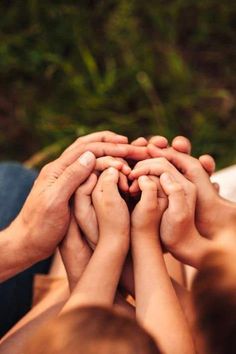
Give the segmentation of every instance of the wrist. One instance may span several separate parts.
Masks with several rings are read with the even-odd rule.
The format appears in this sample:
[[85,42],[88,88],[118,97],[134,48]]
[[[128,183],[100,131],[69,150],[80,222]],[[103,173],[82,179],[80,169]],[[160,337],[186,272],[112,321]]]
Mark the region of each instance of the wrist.
[[127,254],[129,249],[130,239],[129,241],[129,237],[127,234],[124,238],[124,235],[116,234],[113,233],[112,235],[108,234],[104,235],[105,234],[100,234],[98,244],[95,250],[101,250],[104,252],[108,254],[112,254],[115,256],[122,256],[126,257]]
[[3,281],[13,276],[27,268],[33,264],[33,263],[26,249],[24,240],[25,236],[24,231],[18,227],[17,219],[15,219],[5,230],[1,231],[0,243],[1,243],[0,247],[1,251],[1,259],[0,261],[1,265],[0,280]]
[[42,255],[40,251],[37,246],[33,244],[32,239],[32,232],[27,226],[22,217],[21,213],[20,213],[11,225],[12,227],[11,234],[12,232],[17,235],[17,239],[18,247],[20,251],[22,259],[24,259],[25,263],[31,265],[43,259]]
[[138,228],[133,227],[132,229],[131,227],[131,242],[140,242],[140,241],[148,243],[151,242],[156,244],[160,244],[160,240],[159,233],[157,229],[150,230]]

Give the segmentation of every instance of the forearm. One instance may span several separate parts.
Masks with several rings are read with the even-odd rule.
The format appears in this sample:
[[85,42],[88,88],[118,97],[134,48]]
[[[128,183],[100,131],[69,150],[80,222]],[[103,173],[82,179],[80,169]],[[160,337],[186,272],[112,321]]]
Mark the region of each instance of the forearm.
[[34,263],[32,259],[29,254],[28,247],[25,241],[27,235],[19,223],[16,218],[9,227],[4,230],[0,232],[0,283],[6,280],[20,272],[29,267]]
[[121,250],[120,248],[114,247],[110,244],[104,244],[100,243],[95,250],[88,265],[74,290],[70,298],[64,307],[62,313],[66,312],[76,307],[84,305],[112,305],[114,300],[123,265],[128,251]]
[[144,327],[152,333],[161,349],[165,353],[185,353],[187,354],[194,353],[194,349],[191,336],[186,320],[167,272],[158,238],[149,238],[147,234],[143,237],[132,234],[132,250],[134,266],[136,302],[136,311],[137,317]]
[[128,254],[122,272],[120,280],[120,284],[121,286],[126,292],[134,297],[135,296],[134,281],[134,276],[133,269],[132,258],[130,254]]

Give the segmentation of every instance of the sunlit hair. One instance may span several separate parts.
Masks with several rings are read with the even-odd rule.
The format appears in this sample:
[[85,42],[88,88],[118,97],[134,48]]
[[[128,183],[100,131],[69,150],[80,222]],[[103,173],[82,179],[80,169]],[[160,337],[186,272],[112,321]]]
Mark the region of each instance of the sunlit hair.
[[224,251],[212,253],[203,260],[201,268],[194,281],[193,286],[193,296],[197,317],[197,326],[204,338],[205,344],[207,348],[207,352],[213,354],[236,354],[236,251],[228,252]]
[[30,354],[120,354],[160,354],[152,337],[143,329],[139,326],[135,320],[105,308],[99,307],[83,307],[74,310],[58,318],[42,328],[38,332],[27,345],[25,349],[25,353]]

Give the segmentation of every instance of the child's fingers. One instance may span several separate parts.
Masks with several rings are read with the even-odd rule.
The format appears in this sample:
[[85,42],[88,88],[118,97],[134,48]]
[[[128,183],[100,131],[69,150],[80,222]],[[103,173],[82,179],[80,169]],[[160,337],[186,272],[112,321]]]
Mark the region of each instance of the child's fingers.
[[74,197],[74,211],[77,221],[81,226],[83,229],[83,223],[85,215],[83,214],[87,213],[91,206],[91,195],[97,181],[97,177],[93,172],[89,177],[76,191]]
[[97,222],[95,213],[92,204],[92,192],[96,184],[97,180],[97,176],[93,173],[83,185],[79,188],[77,190],[74,196],[74,203],[73,207],[74,213],[76,220],[84,234],[89,240],[95,243],[97,239]]
[[131,145],[138,146],[146,146],[148,145],[148,141],[143,137],[140,137],[131,142]]
[[167,196],[164,191],[162,187],[160,182],[160,178],[159,178],[155,176],[149,176],[149,178],[155,182],[157,186],[157,195],[159,208],[161,212],[164,212],[164,209],[165,211],[168,205],[168,200]]
[[124,175],[121,171],[119,174],[119,181],[118,183],[120,190],[124,192],[128,192],[129,191],[129,187],[127,177],[128,176]]
[[181,218],[182,215],[185,214],[186,209],[188,209],[185,192],[180,183],[178,183],[170,173],[164,172],[160,177],[160,182],[162,187],[164,191],[168,197],[169,203],[168,207],[169,211],[173,216],[177,218]]
[[113,167],[119,170],[121,170],[123,165],[122,161],[119,160],[113,157],[109,156],[104,156],[106,157],[101,157],[96,159],[96,161],[95,170],[99,171],[103,171],[108,168],[111,167]]
[[157,176],[159,177],[162,173],[167,172],[169,172],[175,176],[176,180],[182,183],[186,182],[186,180],[182,174],[166,159],[162,157],[158,157],[160,158],[154,158],[141,161],[136,164],[134,168],[129,175],[129,179],[132,180],[137,179],[139,176],[144,175],[150,175]]
[[128,175],[131,171],[131,169],[128,164],[124,159],[120,158],[115,158],[111,156],[104,156],[106,157],[101,157],[96,159],[96,163],[95,170],[101,172],[110,167],[113,167],[121,171],[126,175]]
[[75,199],[79,199],[79,196],[81,196],[81,194],[86,196],[90,196],[95,186],[97,181],[97,177],[95,173],[92,173],[86,181],[76,190],[75,195]]
[[152,209],[157,207],[158,203],[157,194],[157,190],[158,186],[157,181],[152,179],[148,176],[142,176],[138,178],[138,182],[141,192],[142,192],[141,195],[140,203],[147,206],[148,209]]
[[133,179],[131,186],[129,188],[129,193],[132,195],[136,195],[140,192],[139,183],[138,185],[138,181],[136,178],[134,181]]
[[92,196],[94,203],[99,202],[99,198],[104,198],[104,195],[108,200],[111,199],[113,200],[116,193],[118,193],[119,194],[117,185],[119,180],[119,171],[112,167],[109,167],[109,168],[102,172],[99,178],[96,186],[93,192]]

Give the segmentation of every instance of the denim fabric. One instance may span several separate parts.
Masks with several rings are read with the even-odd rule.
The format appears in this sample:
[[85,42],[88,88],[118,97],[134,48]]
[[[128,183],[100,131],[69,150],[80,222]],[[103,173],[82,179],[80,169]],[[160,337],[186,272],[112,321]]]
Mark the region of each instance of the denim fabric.
[[[38,263],[26,270],[1,284],[0,285],[0,337],[4,335],[31,307],[33,278],[35,273],[41,273],[46,274],[49,270],[51,259],[46,260]],[[8,226],[17,215],[21,209],[28,195],[37,176],[37,171],[26,169],[21,164],[13,162],[0,163],[0,228],[1,230]]]

